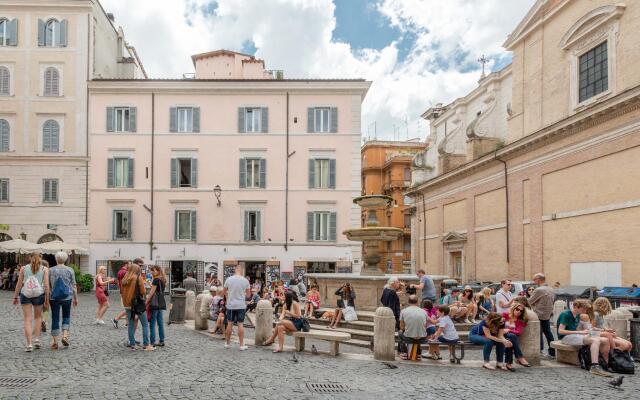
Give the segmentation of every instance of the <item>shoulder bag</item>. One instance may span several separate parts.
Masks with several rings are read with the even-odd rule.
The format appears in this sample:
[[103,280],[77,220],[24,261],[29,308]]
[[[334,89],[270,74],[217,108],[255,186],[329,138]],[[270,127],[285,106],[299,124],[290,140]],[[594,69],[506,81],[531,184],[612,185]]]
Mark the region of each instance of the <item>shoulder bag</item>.
[[139,275],[135,281],[135,292],[131,307],[133,313],[137,315],[143,314],[146,310],[146,304],[145,300],[140,291],[139,286]]

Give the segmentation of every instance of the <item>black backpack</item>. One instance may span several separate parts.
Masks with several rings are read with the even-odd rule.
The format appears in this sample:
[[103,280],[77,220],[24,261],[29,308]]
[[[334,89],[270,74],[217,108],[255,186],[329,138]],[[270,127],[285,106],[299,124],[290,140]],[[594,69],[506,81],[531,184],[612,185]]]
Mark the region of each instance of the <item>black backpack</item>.
[[616,373],[623,374],[635,374],[635,368],[634,361],[629,353],[630,352],[625,352],[618,349],[612,349],[609,354],[609,366],[610,370]]
[[[589,371],[592,365],[590,347],[589,345],[584,345],[579,348],[578,354],[578,361],[581,368]],[[602,354],[599,354],[599,359],[598,363],[604,371],[608,371],[609,367],[603,358]]]

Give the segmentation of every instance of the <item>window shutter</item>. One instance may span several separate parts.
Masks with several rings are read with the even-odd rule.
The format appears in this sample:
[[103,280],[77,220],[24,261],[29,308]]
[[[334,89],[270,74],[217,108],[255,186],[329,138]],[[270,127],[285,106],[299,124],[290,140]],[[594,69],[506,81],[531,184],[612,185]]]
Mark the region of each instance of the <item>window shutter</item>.
[[172,157],[171,162],[171,187],[173,188],[177,188],[178,186],[178,159]]
[[10,72],[8,68],[3,66],[0,66],[0,95],[4,95],[6,96],[10,95]]
[[260,159],[260,183],[259,187],[264,189],[265,187],[266,189],[266,159]]
[[4,180],[0,180],[0,191],[1,195],[0,197],[0,201],[3,201],[8,202],[9,200],[9,180],[7,179],[2,179]]
[[244,213],[244,241],[249,241],[250,239],[250,234],[249,213],[250,212],[246,211]]
[[17,46],[18,38],[18,19],[14,19],[10,21],[7,21],[8,45],[11,46]]
[[307,132],[310,133],[314,132],[314,108],[308,108],[307,123]]
[[238,110],[238,132],[240,133],[244,133],[245,131],[245,115],[246,109],[243,107],[239,107]]
[[42,196],[42,201],[45,202],[46,202],[48,198],[47,193],[48,195],[48,181],[45,179],[43,179]]
[[336,241],[337,237],[336,226],[337,220],[337,213],[332,211],[329,215],[329,240],[332,241]]
[[53,67],[50,67],[45,70],[44,81],[44,96],[59,96],[59,73],[57,69]]
[[45,46],[45,23],[42,19],[38,19],[38,46]]
[[170,110],[170,132],[177,132],[177,127],[178,111],[177,107],[171,107]]
[[51,128],[52,130],[51,140],[52,152],[59,152],[59,126],[57,123],[53,123]]
[[246,186],[246,160],[242,157],[239,161],[239,187],[241,188],[245,188]]
[[261,126],[262,130],[261,131],[266,134],[269,130],[268,129],[268,109],[267,107],[263,107],[262,109],[261,107]]
[[0,119],[0,151],[5,152],[6,152],[10,150],[10,128],[9,124],[6,120],[2,119]]
[[51,198],[53,202],[58,202],[58,180],[52,180],[50,181],[51,191]]
[[334,159],[330,159],[329,162],[329,188],[334,189],[336,188],[336,160]]
[[112,213],[112,240],[116,240],[116,235],[117,217],[117,211],[114,210]]
[[135,107],[130,107],[129,110],[129,132],[136,132],[137,130],[137,108]]
[[133,188],[134,186],[134,159],[129,157],[128,162],[128,182],[127,187],[129,188]]
[[200,108],[198,107],[194,107],[193,110],[193,127],[192,132],[196,132],[196,133],[200,132]]
[[197,222],[196,211],[194,210],[190,212],[191,232],[191,240],[195,241],[196,239],[197,241]]
[[132,212],[131,210],[127,210],[126,212],[127,220],[127,239],[132,239]]
[[307,215],[307,241],[313,241],[314,239],[314,212],[308,212]]
[[178,240],[178,232],[179,220],[178,218],[179,214],[177,210],[175,210],[174,213],[174,240]]
[[198,184],[197,182],[198,178],[198,160],[193,158],[191,160],[191,169],[190,173],[191,177],[191,187],[196,188],[197,188]]
[[115,177],[114,175],[115,161],[113,158],[109,158],[108,161],[107,182],[107,187],[112,189],[115,185]]
[[330,132],[335,133],[339,132],[338,131],[338,109],[335,107],[331,107],[330,110]]
[[58,46],[65,47],[67,46],[67,40],[68,36],[67,32],[68,28],[68,22],[67,20],[63,20],[59,22],[58,37],[58,41],[57,39]]
[[114,116],[115,114],[114,107],[107,107],[106,126],[107,133],[108,132],[114,132]]
[[256,213],[256,240],[261,241],[261,224],[262,226],[261,219],[261,213],[262,212],[258,211]]
[[309,159],[309,175],[308,173],[309,179],[309,187],[310,189],[315,188],[315,159]]

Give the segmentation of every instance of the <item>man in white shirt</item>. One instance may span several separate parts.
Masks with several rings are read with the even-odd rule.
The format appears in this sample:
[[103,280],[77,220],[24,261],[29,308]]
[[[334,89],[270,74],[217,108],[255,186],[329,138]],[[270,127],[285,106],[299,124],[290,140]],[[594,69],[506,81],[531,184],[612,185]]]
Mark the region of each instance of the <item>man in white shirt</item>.
[[244,345],[244,321],[246,310],[246,300],[251,297],[251,287],[249,282],[244,276],[244,271],[241,266],[237,266],[234,276],[227,278],[224,284],[224,294],[227,298],[226,307],[226,318],[228,323],[226,329],[225,340],[226,338],[225,348],[229,348],[233,324],[237,324],[238,328],[238,334],[241,352],[249,347]]
[[510,280],[506,279],[501,281],[501,288],[496,294],[496,312],[501,315],[506,312],[509,312],[510,308],[513,303],[513,294],[511,293],[511,289],[512,285]]

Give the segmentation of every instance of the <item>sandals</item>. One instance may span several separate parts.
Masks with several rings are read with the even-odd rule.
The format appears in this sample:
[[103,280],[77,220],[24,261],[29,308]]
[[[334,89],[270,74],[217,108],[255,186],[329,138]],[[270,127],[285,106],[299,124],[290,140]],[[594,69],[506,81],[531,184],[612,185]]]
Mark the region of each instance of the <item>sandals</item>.
[[508,367],[506,365],[502,364],[496,364],[496,368],[506,371],[508,370]]
[[33,343],[34,349],[36,349],[37,350],[41,348],[41,344],[39,339],[35,339]]
[[524,362],[524,363],[518,360],[517,359],[517,363],[522,366],[525,367],[531,367],[531,364],[527,362]]
[[50,346],[50,349],[56,351],[54,350],[58,350],[58,344],[56,341],[54,344],[53,342]]
[[431,357],[432,359],[437,361],[438,360],[442,360],[442,357],[440,355],[436,354],[432,354]]
[[408,358],[408,355],[406,353],[402,353],[399,355],[400,359],[405,360],[409,359]]
[[490,370],[496,370],[496,367],[493,366],[489,363],[485,363],[481,366],[484,368]]
[[270,346],[275,342],[273,341],[266,341],[261,345],[266,346]]
[[33,345],[27,345],[25,348],[25,352],[32,352],[33,350]]
[[70,344],[69,340],[68,331],[67,331],[65,335],[64,332],[61,341],[63,345],[63,346],[68,347]]
[[507,370],[511,372],[516,372],[516,369],[512,366],[507,365],[505,366],[506,370]]
[[284,350],[280,349],[277,349],[277,348],[273,350],[272,353],[280,353]]

